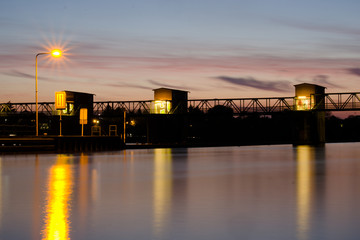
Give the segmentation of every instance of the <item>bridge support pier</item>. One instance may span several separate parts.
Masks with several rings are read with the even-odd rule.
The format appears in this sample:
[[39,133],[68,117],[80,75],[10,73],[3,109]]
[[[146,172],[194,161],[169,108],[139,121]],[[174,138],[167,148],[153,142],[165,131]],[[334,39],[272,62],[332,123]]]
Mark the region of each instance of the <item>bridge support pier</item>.
[[293,131],[293,146],[300,145],[308,145],[323,146],[325,143],[325,112],[305,111],[293,111],[293,124],[294,122]]
[[177,114],[152,114],[148,116],[147,128],[148,136],[148,143],[181,143],[185,142],[187,134],[187,119],[185,115]]

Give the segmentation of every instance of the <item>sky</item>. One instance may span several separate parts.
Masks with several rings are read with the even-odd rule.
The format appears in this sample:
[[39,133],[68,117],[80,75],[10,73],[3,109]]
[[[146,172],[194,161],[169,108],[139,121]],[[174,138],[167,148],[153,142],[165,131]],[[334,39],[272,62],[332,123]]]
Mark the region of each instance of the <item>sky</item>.
[[63,57],[54,59],[49,55],[39,55],[38,60],[38,71],[39,101],[54,101],[55,92],[64,90],[95,93],[95,101],[153,100],[153,89],[164,87],[189,91],[189,99],[265,97],[294,97],[294,85],[306,82],[325,86],[328,93],[347,92],[360,92],[360,13],[360,1],[356,0],[220,0],[95,0],[12,0],[0,2],[0,102],[35,102],[35,55],[56,48],[64,49]]

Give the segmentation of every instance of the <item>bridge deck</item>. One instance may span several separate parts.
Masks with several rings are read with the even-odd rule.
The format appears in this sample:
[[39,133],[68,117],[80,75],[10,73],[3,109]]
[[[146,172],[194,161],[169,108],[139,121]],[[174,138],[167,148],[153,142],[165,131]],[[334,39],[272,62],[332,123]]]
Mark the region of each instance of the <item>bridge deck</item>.
[[[252,113],[269,114],[277,112],[290,111],[295,111],[295,97],[272,97],[270,98],[247,98],[225,99],[192,99],[188,100],[188,108],[197,108],[205,112],[217,105],[229,107],[233,109],[234,114],[243,114]],[[360,110],[360,92],[352,92],[350,93],[330,93],[319,95],[312,95],[312,98],[320,99],[317,103],[310,106],[309,110],[320,111],[355,111]],[[107,109],[118,109],[125,110],[129,113],[139,113],[146,114],[150,113],[152,100],[147,100],[143,101],[112,101],[94,102],[93,109],[95,115],[100,114]],[[31,113],[35,111],[35,103],[9,103],[0,103],[0,114],[11,113]],[[55,114],[54,102],[39,102],[39,112],[49,115]]]

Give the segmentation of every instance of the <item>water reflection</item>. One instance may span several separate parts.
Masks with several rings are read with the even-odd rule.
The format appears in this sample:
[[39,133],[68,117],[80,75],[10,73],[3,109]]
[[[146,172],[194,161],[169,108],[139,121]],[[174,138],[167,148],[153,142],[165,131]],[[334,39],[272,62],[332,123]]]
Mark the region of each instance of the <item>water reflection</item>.
[[316,202],[317,199],[321,199],[322,191],[323,186],[320,178],[325,174],[324,163],[325,155],[324,157],[325,148],[318,148],[311,146],[303,145],[305,146],[298,146],[296,149],[297,171],[296,170],[297,210],[297,225],[298,239],[303,240],[309,239],[310,235],[313,218],[312,214],[317,203]]
[[311,200],[312,200],[314,180],[314,155],[314,148],[310,146],[299,146],[296,148],[297,168],[297,173],[296,177],[297,181],[297,217],[298,235],[298,239],[303,240],[309,239],[308,237],[310,226]]
[[35,163],[33,187],[33,195],[34,209],[36,209],[33,214],[32,225],[33,223],[32,235],[34,239],[39,238],[39,230],[41,227],[41,222],[39,221],[41,218],[41,213],[39,205],[39,203],[41,200],[41,187],[40,187],[42,182],[41,177],[39,154],[35,154]]
[[2,180],[3,176],[2,171],[2,159],[0,156],[0,231],[2,228],[2,223],[3,207],[3,201],[2,203],[3,195],[3,188],[2,184],[3,186]]
[[281,146],[237,147],[216,148],[127,150],[126,152],[110,152],[88,155],[61,156],[53,154],[0,156],[0,235],[0,239],[12,240],[19,239],[74,239],[96,240],[101,239],[206,239],[210,240],[223,239],[313,240],[358,239],[360,235],[358,224],[360,220],[360,211],[358,207],[360,196],[360,143],[352,144],[329,144],[325,148]]
[[73,172],[72,165],[70,164],[73,159],[72,157],[62,155],[58,155],[55,165],[51,167],[49,177],[48,184],[47,201],[46,210],[45,227],[43,231],[43,235],[42,239],[51,240],[66,240],[70,239],[69,233],[70,229],[70,222],[69,218],[70,214],[70,202],[71,196],[73,189]]
[[154,149],[154,171],[153,178],[154,176],[153,194],[154,198],[153,213],[153,228],[154,234],[156,238],[161,238],[164,234],[167,227],[167,223],[169,222],[171,206],[172,190],[172,149]]
[[89,161],[89,157],[83,153],[80,156],[79,162],[77,166],[78,171],[76,175],[77,182],[76,187],[74,187],[77,197],[77,214],[79,223],[78,230],[83,231],[85,228],[85,224],[88,217],[89,211],[89,203],[90,205],[89,197],[89,193],[90,189],[89,184],[90,175],[89,170],[90,172]]

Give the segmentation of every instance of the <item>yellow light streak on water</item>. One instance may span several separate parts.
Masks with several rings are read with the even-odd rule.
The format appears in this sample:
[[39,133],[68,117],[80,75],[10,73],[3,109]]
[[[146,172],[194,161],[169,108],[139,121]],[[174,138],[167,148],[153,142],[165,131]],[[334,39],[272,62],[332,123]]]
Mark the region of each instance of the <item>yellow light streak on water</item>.
[[305,240],[309,238],[309,233],[311,225],[310,221],[311,217],[311,211],[314,183],[315,166],[314,165],[315,161],[314,156],[314,148],[310,146],[298,146],[296,150],[297,160],[297,216],[298,240]]
[[66,240],[70,239],[69,233],[70,229],[70,223],[69,219],[70,211],[70,201],[72,192],[73,178],[73,173],[72,166],[68,163],[71,158],[63,155],[59,155],[56,163],[50,170],[48,185],[48,195],[46,209],[45,227],[43,231],[43,240]]
[[155,149],[154,162],[154,176],[153,183],[154,181],[153,194],[154,200],[153,211],[154,215],[153,220],[153,229],[155,237],[159,238],[163,235],[169,220],[170,211],[171,207],[172,189],[172,160],[171,149]]
[[0,229],[2,229],[2,223],[3,207],[3,201],[2,203],[3,198],[3,194],[2,179],[3,178],[2,173],[2,159],[0,156]]

